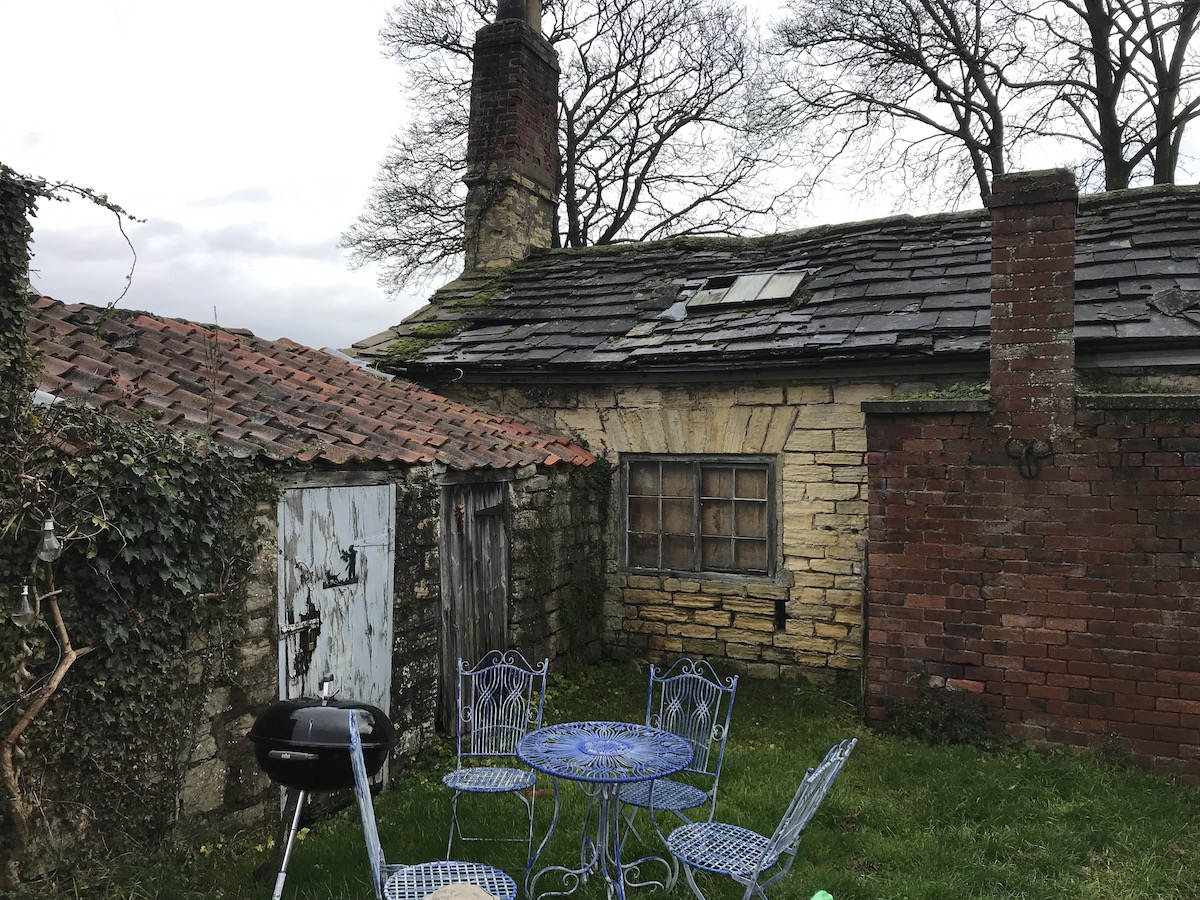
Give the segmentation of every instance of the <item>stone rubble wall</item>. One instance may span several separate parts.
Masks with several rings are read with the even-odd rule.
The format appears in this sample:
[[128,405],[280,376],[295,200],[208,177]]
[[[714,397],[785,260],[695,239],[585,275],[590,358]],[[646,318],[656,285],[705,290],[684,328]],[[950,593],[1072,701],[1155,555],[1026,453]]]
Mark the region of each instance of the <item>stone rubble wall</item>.
[[[277,826],[280,792],[258,768],[246,736],[258,714],[278,698],[277,587],[277,537],[275,509],[262,509],[263,542],[248,581],[243,608],[231,611],[228,633],[222,636],[231,651],[227,664],[215,682],[189,742],[179,808],[180,834],[260,832]],[[602,647],[603,564],[593,564],[602,541],[607,512],[595,502],[596,482],[586,471],[561,466],[556,471],[530,466],[521,469],[511,483],[511,588],[510,627],[512,643],[533,659],[548,656],[559,669],[599,659]],[[396,557],[393,614],[394,651],[391,716],[397,739],[391,772],[401,771],[405,760],[440,741],[436,731],[439,690],[439,628],[441,596],[439,534],[440,484],[432,466],[397,473]],[[193,649],[199,661],[207,642],[197,640]],[[204,670],[197,664],[194,674],[198,681]]]
[[602,490],[592,472],[582,469],[546,471],[530,465],[517,473],[512,496],[510,575],[511,581],[510,633],[512,646],[521,650],[532,661],[549,658],[556,668],[567,668],[599,660],[603,649],[602,613],[606,583],[602,548],[608,512],[597,502],[597,492]]
[[[184,832],[200,832],[213,825],[228,833],[259,829],[271,823],[278,804],[278,792],[258,768],[246,736],[259,712],[278,698],[277,615],[277,585],[276,512],[273,506],[260,507],[262,543],[246,579],[242,609],[231,610],[228,634],[224,635],[229,655],[211,690],[194,734],[180,796],[180,817]],[[190,671],[194,682],[203,677],[203,666],[193,664]],[[193,640],[194,659],[198,661],[201,647]]]
[[[263,543],[249,577],[243,609],[231,611],[229,631],[224,637],[231,649],[228,665],[216,681],[192,739],[180,799],[181,833],[215,830],[229,834],[275,827],[279,811],[279,789],[258,769],[247,735],[258,714],[278,699],[277,524],[275,509],[263,509]],[[393,757],[398,763],[434,742],[438,679],[438,614],[440,594],[437,518],[439,490],[433,470],[424,466],[393,475],[397,485],[396,548],[393,614],[394,666],[392,680],[391,718],[398,738]]]

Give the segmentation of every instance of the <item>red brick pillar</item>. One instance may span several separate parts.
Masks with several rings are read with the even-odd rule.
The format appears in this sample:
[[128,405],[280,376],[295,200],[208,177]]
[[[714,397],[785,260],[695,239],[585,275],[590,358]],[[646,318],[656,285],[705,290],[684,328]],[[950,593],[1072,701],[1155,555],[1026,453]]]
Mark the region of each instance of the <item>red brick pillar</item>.
[[1075,272],[1075,220],[1078,196],[1073,175],[1064,169],[997,176],[989,203],[992,218],[990,376],[995,422],[1009,427],[1012,438],[1022,441],[1049,440],[1074,428],[1075,397],[1074,298]]
[[467,269],[502,267],[527,255],[530,250],[550,247],[557,192],[558,146],[557,113],[559,67],[554,49],[540,34],[540,5],[532,0],[524,3],[508,0],[499,6],[500,19],[476,33],[465,180],[468,190],[465,214],[465,265]]

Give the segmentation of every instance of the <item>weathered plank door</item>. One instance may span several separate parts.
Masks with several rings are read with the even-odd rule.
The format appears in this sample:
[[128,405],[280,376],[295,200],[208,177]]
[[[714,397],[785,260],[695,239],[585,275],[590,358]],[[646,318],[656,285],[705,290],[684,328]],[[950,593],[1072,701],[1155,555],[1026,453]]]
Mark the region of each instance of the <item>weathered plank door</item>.
[[441,573],[442,588],[441,609],[441,720],[447,731],[454,732],[456,723],[455,708],[456,665],[459,657],[474,663],[489,649],[507,649],[509,579],[508,540],[505,519],[505,483],[486,482],[443,485],[441,499],[441,532],[442,536]]
[[332,674],[338,697],[374,704],[389,715],[392,662],[392,601],[394,574],[395,485],[343,487],[309,487],[284,491],[278,507],[279,558],[278,581],[280,654],[279,659],[280,698],[317,697],[322,678]]

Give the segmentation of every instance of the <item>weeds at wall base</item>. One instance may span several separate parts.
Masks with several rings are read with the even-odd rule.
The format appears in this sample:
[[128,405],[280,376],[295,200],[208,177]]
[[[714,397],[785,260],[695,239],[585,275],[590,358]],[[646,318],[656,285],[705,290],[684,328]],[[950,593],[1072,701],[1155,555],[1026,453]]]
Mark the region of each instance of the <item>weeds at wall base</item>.
[[997,745],[997,738],[988,731],[986,709],[969,695],[933,684],[928,673],[922,671],[914,681],[918,696],[912,701],[899,701],[890,705],[886,724],[891,733],[915,739],[932,746],[946,746],[963,745],[983,749],[991,749]]

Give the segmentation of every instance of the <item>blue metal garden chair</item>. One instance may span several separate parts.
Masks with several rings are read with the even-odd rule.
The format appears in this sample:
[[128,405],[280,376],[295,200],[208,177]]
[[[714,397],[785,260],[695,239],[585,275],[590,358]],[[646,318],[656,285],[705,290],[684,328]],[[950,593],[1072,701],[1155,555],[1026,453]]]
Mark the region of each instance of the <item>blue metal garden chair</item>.
[[698,900],[706,900],[695,880],[695,870],[728,876],[745,887],[743,900],[756,896],[761,900],[767,900],[765,890],[786,875],[793,863],[801,836],[834,782],[856,744],[857,739],[847,739],[835,745],[816,768],[809,769],[773,834],[767,837],[739,826],[713,821],[688,824],[673,830],[667,838],[667,846],[672,855],[682,866],[688,882]]
[[370,861],[373,886],[377,900],[419,900],[441,887],[452,884],[470,884],[479,887],[500,900],[515,900],[517,889],[515,881],[500,869],[477,863],[454,861],[437,861],[408,866],[386,864],[382,850],[363,755],[356,709],[348,710],[351,762],[354,775],[355,792]]
[[620,792],[620,802],[627,807],[627,821],[631,828],[637,809],[651,809],[652,816],[660,811],[669,810],[685,823],[693,820],[685,811],[701,809],[701,813],[709,822],[713,818],[718,786],[738,677],[720,678],[707,661],[682,658],[673,663],[666,671],[651,664],[647,703],[646,724],[669,731],[687,740],[693,748],[692,761],[682,774],[683,778],[667,778],[627,785]]
[[[443,783],[453,791],[450,831],[447,846],[447,859],[451,857],[455,836],[462,840],[500,840],[526,843],[526,859],[531,855],[537,774],[516,759],[516,744],[528,731],[541,727],[549,659],[532,667],[519,652],[492,650],[472,666],[459,658],[457,669],[457,767],[443,777]],[[514,794],[525,806],[528,818],[526,835],[516,838],[477,837],[463,834],[458,817],[459,800],[463,794],[506,794]],[[496,765],[510,758],[516,765]]]

